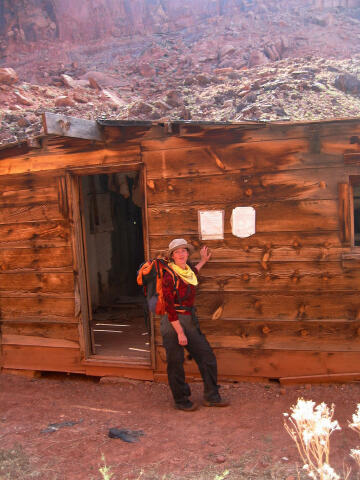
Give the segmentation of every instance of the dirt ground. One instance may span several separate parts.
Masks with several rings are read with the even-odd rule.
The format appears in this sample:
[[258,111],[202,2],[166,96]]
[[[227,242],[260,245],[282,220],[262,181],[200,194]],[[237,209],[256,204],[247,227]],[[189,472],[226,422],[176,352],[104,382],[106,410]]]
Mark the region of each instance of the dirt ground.
[[[331,463],[341,475],[344,461],[353,467],[351,479],[358,479],[357,469],[349,456],[349,450],[360,443],[360,438],[346,426],[360,399],[360,384],[297,386],[282,388],[276,384],[256,384],[242,383],[222,386],[222,395],[231,401],[231,407],[221,409],[201,407],[196,412],[182,412],[173,409],[168,386],[149,382],[103,383],[96,378],[57,374],[48,374],[36,379],[32,379],[2,374],[0,378],[0,479],[93,480],[103,479],[98,469],[105,463],[101,460],[103,455],[113,474],[112,480],[133,480],[228,479],[277,479],[296,480],[301,466],[295,446],[283,428],[283,415],[299,397],[336,405],[335,416],[343,429],[333,434],[331,442]],[[133,443],[107,437],[111,427],[144,433]],[[201,402],[202,384],[192,384],[193,400]],[[60,426],[50,429],[49,424],[60,424]]]

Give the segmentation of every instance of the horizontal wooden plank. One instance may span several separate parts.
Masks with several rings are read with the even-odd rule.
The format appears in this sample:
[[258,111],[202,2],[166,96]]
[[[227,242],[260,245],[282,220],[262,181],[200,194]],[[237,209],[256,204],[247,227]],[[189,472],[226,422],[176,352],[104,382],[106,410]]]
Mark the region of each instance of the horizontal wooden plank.
[[68,297],[74,297],[74,278],[73,271],[69,273],[0,273],[0,297],[9,297],[11,296],[24,297],[32,295],[58,295],[63,298]]
[[32,322],[24,323],[6,322],[4,321],[1,327],[3,335],[29,336],[33,336],[54,339],[61,339],[71,341],[77,343],[79,342],[79,325],[75,324],[57,323],[40,323]]
[[358,135],[351,135],[350,131],[346,132],[342,135],[340,130],[339,133],[322,138],[320,142],[319,147],[324,154],[328,154],[329,153],[334,154],[338,154],[343,156],[346,153],[359,153],[360,151],[359,144],[356,142],[352,142],[350,138]]
[[200,291],[197,297],[197,306],[199,317],[205,320],[212,318],[215,312],[220,313],[220,319],[275,320],[358,320],[360,316],[360,297],[357,292],[315,292],[311,293],[297,292],[292,293],[236,292],[210,292]]
[[61,221],[52,221],[38,222],[20,223],[8,225],[0,225],[0,249],[5,248],[18,248],[29,247],[33,248],[40,247],[53,247],[70,245],[70,230],[68,222],[63,220]]
[[57,183],[57,178],[53,175],[33,175],[32,173],[28,173],[24,175],[6,175],[0,176],[0,190],[2,195],[6,192],[14,192],[22,190],[29,190],[33,191],[39,189],[48,188],[52,187],[52,188],[56,189]]
[[360,270],[355,268],[344,270],[341,262],[300,262],[273,262],[271,256],[271,250],[269,250],[269,258],[262,256],[268,260],[257,263],[243,262],[244,263],[210,262],[201,270],[200,279],[200,288],[209,291],[216,291],[220,290],[235,291],[307,291],[313,292],[320,291],[337,291],[341,290],[354,291],[360,291]]
[[[220,321],[212,320],[203,320],[201,324],[201,329],[213,348],[245,349],[307,351],[321,351],[325,352],[334,351],[360,351],[360,322],[336,322],[284,321],[280,322],[272,321],[263,322],[259,321],[229,320]],[[159,323],[156,324],[156,345],[162,345],[162,339],[159,328]]]
[[96,360],[92,362],[88,360],[83,363],[85,370],[86,375],[99,376],[97,377],[108,376],[112,376],[132,379],[136,380],[153,381],[154,379],[153,370],[147,366],[125,365],[120,364],[117,358],[116,364],[111,365],[111,362],[103,362]]
[[16,369],[51,371],[85,373],[85,369],[81,364],[81,357],[80,350],[73,348],[58,348],[42,346],[16,345],[3,345],[3,368]]
[[45,133],[49,134],[95,140],[103,141],[103,134],[101,128],[96,121],[57,114],[46,112],[43,115],[43,122]]
[[9,334],[2,334],[2,345],[11,345],[34,346],[42,347],[61,348],[73,348],[77,350],[80,348],[78,342],[62,339],[49,338],[41,336],[37,336]]
[[57,202],[58,198],[58,194],[57,190],[55,186],[51,186],[46,188],[32,189],[25,189],[6,191],[0,193],[0,208],[11,207],[26,207],[29,205],[42,205],[53,204]]
[[3,158],[0,163],[0,175],[18,175],[30,172],[63,172],[67,169],[95,166],[116,165],[125,165],[129,163],[137,162],[141,161],[140,156],[140,145],[135,145],[131,146],[121,145],[110,147],[102,145],[93,145],[87,141],[76,141],[76,139],[63,139],[57,138],[52,141],[49,141],[45,149],[35,149],[25,155],[20,155],[16,157]]
[[182,148],[147,152],[143,152],[144,161],[147,166],[148,178],[154,180],[165,178],[184,178],[197,176],[233,174],[238,173],[245,175],[251,175],[268,172],[279,172],[289,170],[303,170],[316,168],[323,169],[342,166],[343,160],[341,154],[332,152],[324,153],[320,152],[314,153],[309,153],[309,145],[306,139],[292,140],[278,142],[272,141],[253,143],[244,143],[224,145],[201,146],[191,145]]
[[338,183],[342,181],[348,181],[348,176],[344,171],[343,167],[337,168],[315,169],[308,169],[280,172],[273,174],[246,175],[242,173],[225,173],[221,175],[198,176],[182,178],[159,179],[148,182],[147,197],[149,206],[168,205],[223,204],[240,202],[267,202],[275,200],[280,201],[302,199],[338,199]]
[[164,150],[188,147],[192,144],[217,146],[222,144],[251,143],[262,143],[268,141],[280,141],[305,139],[308,143],[308,150],[316,152],[321,149],[322,141],[327,137],[341,138],[345,149],[351,150],[351,146],[356,152],[356,145],[354,148],[350,141],[351,136],[359,135],[360,130],[359,123],[356,119],[350,122],[324,122],[313,124],[299,124],[295,125],[290,123],[276,124],[269,124],[261,126],[255,125],[252,127],[248,125],[230,125],[226,126],[218,125],[209,126],[204,128],[199,125],[183,125],[178,128],[178,132],[173,128],[173,132],[178,134],[159,139],[147,140],[142,140],[142,146],[144,150]]
[[0,298],[0,315],[1,321],[32,322],[48,322],[71,323],[79,323],[75,316],[75,303],[74,298],[52,298],[39,296],[37,297],[30,297],[24,298],[20,297]]
[[[265,253],[269,253],[269,260],[278,262],[282,261],[286,262],[305,261],[330,261],[342,259],[343,249],[341,244],[339,232],[305,232],[258,232],[253,236],[243,239],[235,237],[230,233],[225,235],[224,240],[215,240],[207,241],[212,253],[211,262],[224,262],[228,263],[237,262],[261,262]],[[166,252],[173,235],[150,235],[150,257],[153,258]],[[191,259],[195,264],[200,258],[199,253],[200,242],[198,234],[192,235],[180,235],[195,246],[196,250]]]
[[[336,200],[324,200],[302,201],[275,202],[258,205],[252,202],[247,202],[246,206],[253,206],[256,211],[256,232],[302,231],[321,231],[338,230],[338,206]],[[170,207],[162,208],[148,207],[149,230],[152,235],[171,235],[180,236],[198,233],[198,210],[207,210],[207,204],[196,207]],[[231,233],[230,219],[233,208],[244,203],[240,201],[236,204],[229,205],[212,205],[211,208],[225,209],[225,233]]]
[[17,224],[23,222],[35,222],[57,220],[62,220],[63,218],[61,214],[57,203],[49,203],[45,204],[29,204],[24,206],[6,207],[0,209],[0,224]]
[[41,372],[35,370],[31,370],[13,369],[2,368],[1,370],[1,374],[18,376],[30,379],[34,379],[42,377],[41,376]]
[[313,137],[342,136],[348,136],[359,133],[359,121],[356,117],[351,119],[336,119],[315,121],[293,122],[243,122],[228,124],[226,126],[213,124],[204,126],[195,124],[191,122],[179,125],[179,134],[184,137],[197,137],[201,138],[206,135],[210,138],[218,136],[223,137],[223,130],[227,131],[227,136],[226,141],[229,142],[231,138],[235,138],[242,134],[243,140],[248,142],[275,139],[299,138],[306,137],[313,140]]
[[[359,364],[360,358],[360,352],[333,352],[266,350],[246,349],[236,350],[235,349],[213,349],[217,359],[219,377],[226,376],[258,377],[277,378],[303,375],[303,376],[327,374],[346,373],[353,373],[355,366]],[[166,356],[163,347],[156,347],[157,372],[166,372]],[[185,371],[189,374],[198,374],[198,370],[194,360],[185,362]]]
[[28,270],[41,272],[48,271],[56,272],[57,271],[71,271],[73,266],[72,251],[71,247],[54,247],[50,248],[44,247],[36,247],[32,248],[24,248],[0,249],[0,272],[9,272],[26,271]]
[[320,383],[344,383],[358,381],[360,380],[360,373],[343,373],[331,374],[313,375],[290,377],[282,377],[279,379],[281,385],[301,384]]

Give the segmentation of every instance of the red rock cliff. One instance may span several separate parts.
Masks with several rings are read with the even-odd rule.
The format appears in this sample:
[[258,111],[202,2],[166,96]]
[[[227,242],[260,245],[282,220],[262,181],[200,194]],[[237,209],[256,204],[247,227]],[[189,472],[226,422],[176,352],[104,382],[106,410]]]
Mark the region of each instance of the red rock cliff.
[[[253,10],[262,13],[268,9],[272,11],[281,10],[289,6],[289,0],[137,0],[20,0],[16,2],[12,0],[0,0],[0,35],[7,44],[14,42],[34,42],[43,40],[58,39],[63,41],[78,42],[91,40],[111,35],[116,36],[159,32],[165,32],[196,24],[202,18],[213,16],[232,15]],[[333,8],[338,6],[350,8],[360,7],[360,0],[302,0],[303,6],[312,6],[319,9]]]

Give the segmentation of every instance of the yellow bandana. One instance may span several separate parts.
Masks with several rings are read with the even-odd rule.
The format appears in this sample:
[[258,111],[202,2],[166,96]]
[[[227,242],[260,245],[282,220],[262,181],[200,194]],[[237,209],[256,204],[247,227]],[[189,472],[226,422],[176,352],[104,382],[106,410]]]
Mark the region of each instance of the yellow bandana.
[[196,276],[192,269],[191,269],[187,264],[185,269],[183,269],[171,261],[168,266],[185,282],[192,285],[196,286],[198,285],[198,281]]

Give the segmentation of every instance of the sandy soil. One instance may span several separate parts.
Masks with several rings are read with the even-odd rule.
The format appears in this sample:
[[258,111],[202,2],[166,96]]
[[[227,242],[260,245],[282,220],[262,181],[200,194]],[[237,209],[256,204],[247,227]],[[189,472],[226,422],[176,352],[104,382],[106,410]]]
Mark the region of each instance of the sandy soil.
[[[167,386],[148,382],[105,384],[94,378],[49,374],[37,379],[30,379],[4,374],[0,376],[0,479],[92,480],[102,478],[99,470],[102,454],[113,475],[113,480],[156,479],[166,480],[183,479],[279,479],[294,480],[298,477],[296,471],[301,467],[296,449],[283,427],[283,415],[299,397],[336,405],[335,417],[344,429],[333,434],[331,446],[331,462],[341,474],[344,461],[353,467],[351,479],[358,478],[356,468],[348,454],[360,441],[355,433],[347,427],[347,421],[355,411],[360,397],[360,384],[280,387],[275,384],[246,384],[224,385],[221,393],[231,401],[231,406],[223,409],[201,407],[195,412],[174,411]],[[108,430],[113,427],[144,432],[134,444],[108,437]],[[201,384],[192,384],[193,399],[201,403]],[[49,425],[65,422],[78,422],[50,432],[45,431]]]

